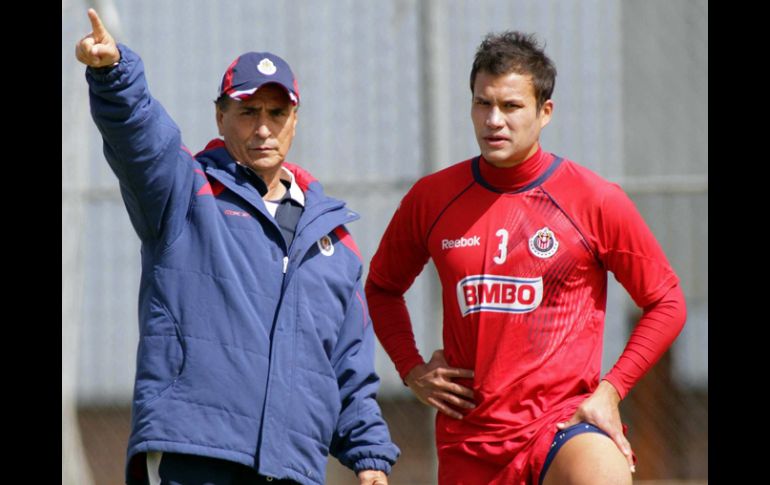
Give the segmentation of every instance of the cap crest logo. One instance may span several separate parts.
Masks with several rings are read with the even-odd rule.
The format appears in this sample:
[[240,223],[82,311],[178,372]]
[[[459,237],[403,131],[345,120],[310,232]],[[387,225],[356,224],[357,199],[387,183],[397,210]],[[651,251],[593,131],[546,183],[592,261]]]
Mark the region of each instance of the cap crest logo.
[[271,60],[267,58],[263,58],[260,62],[257,67],[258,71],[265,75],[273,75],[277,71],[277,67],[275,65]]
[[537,231],[533,237],[529,241],[529,248],[532,254],[539,258],[548,258],[554,255],[558,248],[559,244],[555,237],[554,233],[546,227],[544,227]]

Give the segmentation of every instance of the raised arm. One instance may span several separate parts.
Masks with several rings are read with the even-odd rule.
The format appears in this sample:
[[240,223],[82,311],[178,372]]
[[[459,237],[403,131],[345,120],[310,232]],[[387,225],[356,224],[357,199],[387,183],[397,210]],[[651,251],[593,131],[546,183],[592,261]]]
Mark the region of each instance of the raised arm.
[[117,44],[93,9],[88,9],[93,31],[81,39],[76,46],[76,58],[87,66],[86,77],[88,81],[92,116],[103,138],[105,158],[120,181],[121,193],[133,225],[140,238],[145,241],[164,238],[169,241],[182,229],[192,196],[192,188],[197,164],[182,145],[179,129],[157,100],[151,96],[144,74],[144,66],[138,55],[122,44]]

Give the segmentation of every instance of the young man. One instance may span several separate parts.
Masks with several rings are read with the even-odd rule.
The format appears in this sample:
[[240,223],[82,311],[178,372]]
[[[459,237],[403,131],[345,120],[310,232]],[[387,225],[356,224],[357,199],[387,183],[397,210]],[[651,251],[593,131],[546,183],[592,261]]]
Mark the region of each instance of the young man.
[[216,120],[220,136],[194,158],[182,144],[178,127],[148,91],[141,59],[124,45],[117,45],[92,9],[88,12],[94,31],[77,44],[76,57],[86,65],[93,117],[103,137],[105,155],[118,180],[131,221],[142,242],[142,279],[140,293],[140,337],[127,472],[127,483],[224,484],[284,483],[323,484],[328,452],[357,473],[361,485],[387,485],[387,476],[400,451],[392,442],[375,398],[379,380],[374,371],[374,339],[361,283],[361,258],[344,225],[359,218],[340,201],[325,196],[319,183],[299,167],[284,162],[296,130],[299,90],[288,63],[274,54],[249,52],[236,59],[224,74],[216,107]]
[[[404,381],[422,402],[437,408],[436,435],[440,484],[630,484],[634,461],[619,418],[618,403],[670,345],[685,323],[685,303],[675,272],[629,198],[619,188],[573,162],[541,150],[539,136],[552,117],[556,68],[531,35],[508,32],[486,37],[476,54],[470,78],[472,97],[471,116],[481,155],[422,178],[406,195],[394,215],[371,262],[366,289],[376,333]],[[435,352],[427,365],[419,355],[403,296],[430,257],[434,261],[443,287],[443,349]],[[600,381],[607,271],[612,271],[644,312],[616,366]]]

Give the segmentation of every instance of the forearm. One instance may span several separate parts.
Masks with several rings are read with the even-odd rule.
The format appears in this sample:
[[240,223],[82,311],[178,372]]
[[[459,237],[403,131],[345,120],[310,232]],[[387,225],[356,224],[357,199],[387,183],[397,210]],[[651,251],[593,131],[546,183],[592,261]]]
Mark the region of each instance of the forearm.
[[[186,214],[191,195],[194,173],[192,157],[183,151],[179,130],[160,104],[151,97],[145,80],[141,58],[126,47],[119,45],[121,56],[118,66],[96,69],[88,67],[86,75],[89,83],[92,116],[104,139],[104,154],[110,166],[120,181],[123,198],[135,228],[142,239],[157,237],[168,226],[167,222],[173,218],[178,219]],[[176,230],[173,224],[171,230]]]
[[669,290],[658,302],[646,307],[642,316],[632,333],[624,350],[616,364],[604,378],[614,386],[621,398],[625,397],[630,390],[660,358],[668,349],[681,331],[686,319],[686,308],[684,296],[678,284]]
[[376,392],[379,386],[379,381],[373,369],[373,344],[369,353],[369,345],[364,345],[350,360],[368,359],[372,368],[368,368],[366,361],[350,362],[351,366],[340,373],[341,378],[340,395],[342,407],[330,449],[330,453],[344,465],[357,473],[363,470],[380,470],[388,474],[400,453],[398,448],[392,443],[388,429],[376,400]]
[[143,62],[139,56],[124,45],[118,45],[121,55],[118,66],[98,69],[89,68],[85,71],[88,83],[92,117],[105,142],[105,152],[111,163],[121,162],[141,165],[162,159],[164,153],[175,154],[181,146],[181,138],[178,128],[165,111],[159,102],[151,96],[145,79]]
[[363,327],[361,321],[362,317],[366,318],[366,301],[358,296],[361,290],[360,279],[356,284],[355,296],[351,297],[338,339],[332,361],[337,378],[341,405],[340,413],[331,445],[329,450],[343,464],[357,473],[364,470],[380,470],[388,474],[399,453],[398,448],[392,443],[389,432],[376,399],[376,394],[379,387],[379,379],[374,368],[374,357],[375,339],[372,327],[367,321]]
[[370,275],[366,283],[366,293],[374,329],[378,339],[393,362],[402,380],[406,380],[406,376],[416,365],[425,364],[417,348],[408,310],[403,296],[386,290],[374,283]]

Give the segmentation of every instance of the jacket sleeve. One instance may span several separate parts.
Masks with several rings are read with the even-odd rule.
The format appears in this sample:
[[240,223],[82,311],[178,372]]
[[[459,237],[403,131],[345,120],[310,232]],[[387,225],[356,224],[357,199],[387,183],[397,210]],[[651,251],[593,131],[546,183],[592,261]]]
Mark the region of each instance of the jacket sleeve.
[[125,45],[119,44],[121,59],[116,66],[109,68],[86,68],[86,78],[88,82],[92,117],[103,138],[103,148],[106,159],[119,180],[121,193],[134,228],[142,240],[174,236],[182,229],[191,200],[195,174],[193,158],[182,145],[179,129],[158,101],[151,96],[146,82],[142,60]]
[[362,470],[381,470],[388,474],[400,453],[398,447],[392,443],[387,426],[382,416],[375,396],[380,383],[374,368],[374,336],[359,272],[359,276],[349,303],[332,358],[332,362],[337,378],[342,406],[330,448],[330,453],[344,465],[357,473]]

